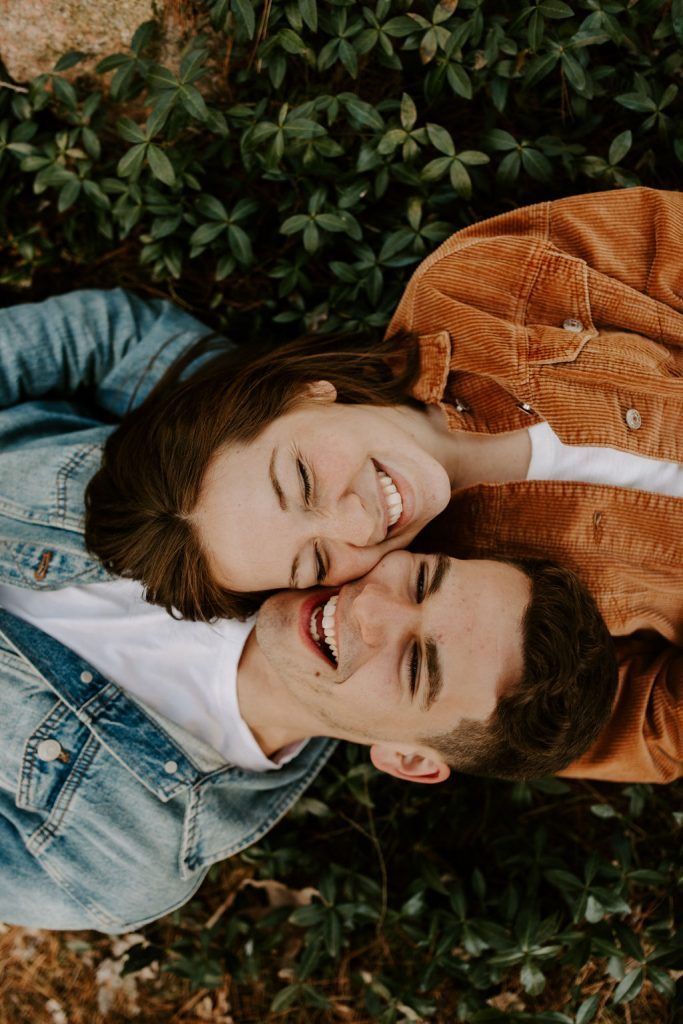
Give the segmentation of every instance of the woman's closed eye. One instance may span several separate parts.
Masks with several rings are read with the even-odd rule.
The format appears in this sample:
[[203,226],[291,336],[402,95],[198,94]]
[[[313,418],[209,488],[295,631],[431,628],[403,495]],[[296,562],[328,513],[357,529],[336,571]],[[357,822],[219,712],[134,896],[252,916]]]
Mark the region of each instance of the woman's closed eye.
[[320,548],[316,544],[314,548],[316,576],[316,584],[319,586],[323,584],[328,574],[328,567],[327,567]]
[[297,456],[297,470],[299,477],[301,483],[304,503],[305,507],[310,507],[311,501],[312,486],[311,481],[311,476],[305,464],[301,458]]

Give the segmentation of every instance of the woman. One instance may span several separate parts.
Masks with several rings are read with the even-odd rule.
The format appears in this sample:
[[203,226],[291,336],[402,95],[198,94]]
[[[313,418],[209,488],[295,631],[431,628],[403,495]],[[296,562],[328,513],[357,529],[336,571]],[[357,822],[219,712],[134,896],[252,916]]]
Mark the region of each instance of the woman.
[[683,771],[677,735],[683,730],[683,683],[678,662],[683,635],[683,291],[680,255],[683,220],[683,194],[637,189],[575,197],[515,211],[458,232],[416,270],[381,345],[364,353],[335,339],[313,345],[304,341],[244,367],[223,355],[180,380],[196,351],[181,361],[145,404],[109,439],[102,468],[88,489],[87,541],[110,570],[142,580],[149,599],[192,619],[247,613],[269,588],[339,582],[367,571],[387,550],[413,541],[460,556],[547,557],[577,569],[595,596],[612,635],[622,638],[622,686],[612,723],[590,755],[592,777],[674,779]]
[[[367,572],[387,550],[407,544],[453,501],[432,532],[442,546],[460,554],[498,551],[555,558],[575,563],[598,594],[618,565],[636,573],[635,586],[622,580],[610,601],[612,631],[622,635],[647,626],[680,643],[683,638],[679,609],[681,575],[672,550],[661,547],[661,523],[671,523],[672,545],[683,521],[683,304],[678,243],[683,225],[683,195],[638,189],[579,197],[515,211],[457,233],[421,265],[407,288],[384,341],[368,352],[336,338],[305,340],[242,365],[231,353],[206,362],[185,381],[181,376],[203,347],[187,352],[151,396],[107,442],[103,467],[88,488],[87,542],[111,570],[141,579],[151,599],[192,619],[244,613],[271,588],[341,582]],[[644,563],[655,567],[651,575],[640,576]]]

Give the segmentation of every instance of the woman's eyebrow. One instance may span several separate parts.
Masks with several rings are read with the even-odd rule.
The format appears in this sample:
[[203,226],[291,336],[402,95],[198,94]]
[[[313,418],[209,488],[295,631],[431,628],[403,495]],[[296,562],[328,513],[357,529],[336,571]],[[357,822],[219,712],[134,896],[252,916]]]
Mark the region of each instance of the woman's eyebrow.
[[283,490],[276,474],[275,463],[278,452],[277,446],[275,446],[271,455],[269,466],[269,478],[280,507],[283,511],[287,511],[287,501]]

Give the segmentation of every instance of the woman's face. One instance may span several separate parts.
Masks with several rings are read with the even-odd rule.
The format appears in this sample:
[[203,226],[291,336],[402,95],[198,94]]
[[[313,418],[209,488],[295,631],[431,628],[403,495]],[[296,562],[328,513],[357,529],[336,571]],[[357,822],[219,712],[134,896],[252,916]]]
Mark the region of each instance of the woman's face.
[[321,381],[299,405],[267,426],[255,440],[246,444],[227,446],[216,455],[207,471],[193,519],[216,581],[230,590],[245,592],[291,587],[306,588],[319,584],[338,585],[367,573],[389,550],[405,547],[428,522],[444,509],[451,495],[447,470],[426,450],[419,414],[399,407],[336,404],[334,387]]

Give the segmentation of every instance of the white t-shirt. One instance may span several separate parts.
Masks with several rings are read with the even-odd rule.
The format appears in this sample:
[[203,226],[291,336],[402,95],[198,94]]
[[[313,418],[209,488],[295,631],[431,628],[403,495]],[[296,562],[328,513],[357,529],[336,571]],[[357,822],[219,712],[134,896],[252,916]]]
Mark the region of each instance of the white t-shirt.
[[[223,620],[210,624],[173,620],[164,610],[144,602],[140,585],[127,579],[37,592],[0,584],[0,606],[39,627],[76,652],[108,678],[219,751],[229,763],[257,772],[278,768],[296,755],[304,744],[297,744],[279,752],[275,761],[265,756],[240,713],[237,692],[237,671],[242,651],[254,622]],[[569,446],[562,443],[545,421],[529,428],[532,449],[527,479],[564,480],[613,485],[683,498],[683,465],[594,446]]]
[[548,423],[542,422],[528,428],[531,442],[531,457],[527,476],[528,480],[563,480],[616,486],[683,498],[683,464],[640,456],[606,447],[566,445],[556,436]]
[[237,671],[242,651],[255,621],[220,620],[214,624],[173,620],[163,609],[144,602],[140,584],[124,579],[47,591],[32,591],[0,584],[0,606],[43,630],[75,652],[113,682],[217,750],[231,764],[253,771],[275,770],[298,753],[303,744],[282,751],[276,762],[266,757],[240,713],[237,691]]

